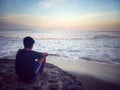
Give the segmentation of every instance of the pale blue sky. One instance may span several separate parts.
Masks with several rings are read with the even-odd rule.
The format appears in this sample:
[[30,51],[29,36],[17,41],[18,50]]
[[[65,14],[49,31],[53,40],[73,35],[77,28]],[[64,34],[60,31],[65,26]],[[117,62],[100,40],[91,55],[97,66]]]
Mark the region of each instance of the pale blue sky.
[[[120,17],[120,0],[0,0],[0,18],[2,22],[1,22],[2,24],[7,23],[8,27],[9,25],[9,23],[15,25],[21,26],[26,26],[30,28],[62,28],[66,29],[70,28],[83,29],[119,29]],[[84,28],[87,27],[89,28]]]

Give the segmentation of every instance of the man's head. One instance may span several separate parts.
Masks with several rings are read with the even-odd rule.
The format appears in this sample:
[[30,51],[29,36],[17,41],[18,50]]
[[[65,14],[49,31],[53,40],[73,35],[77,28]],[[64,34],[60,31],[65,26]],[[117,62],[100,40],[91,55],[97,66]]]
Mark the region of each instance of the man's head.
[[25,48],[31,48],[32,49],[34,42],[35,42],[33,38],[31,37],[25,37],[23,40],[24,49]]

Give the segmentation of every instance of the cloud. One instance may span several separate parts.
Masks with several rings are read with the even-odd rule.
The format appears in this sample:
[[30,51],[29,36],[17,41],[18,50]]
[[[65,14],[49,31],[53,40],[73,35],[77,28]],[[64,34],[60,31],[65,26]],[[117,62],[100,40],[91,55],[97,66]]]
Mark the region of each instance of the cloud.
[[114,18],[112,17],[116,18],[114,17],[118,18],[120,15],[120,13],[116,12],[104,12],[102,13],[89,13],[84,15],[80,17],[81,21],[82,19],[85,20],[91,20],[95,19],[93,20],[100,19],[104,19],[107,18],[105,19],[110,18]]
[[52,7],[57,4],[59,3],[57,2],[61,0],[43,0],[41,1],[40,1],[38,5],[44,8],[48,8]]
[[104,16],[104,14],[98,13],[88,13],[90,14],[86,14],[82,16],[81,15],[81,19],[85,19],[94,18],[102,16]]
[[38,5],[39,6],[45,8],[51,8],[55,6],[61,5],[71,0],[43,0],[39,2]]

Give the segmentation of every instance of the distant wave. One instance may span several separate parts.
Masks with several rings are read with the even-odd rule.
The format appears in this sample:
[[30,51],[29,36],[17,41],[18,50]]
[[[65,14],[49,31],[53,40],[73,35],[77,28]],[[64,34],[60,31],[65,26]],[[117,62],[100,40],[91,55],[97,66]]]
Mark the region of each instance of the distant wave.
[[[47,37],[39,36],[35,35],[37,36],[32,36],[33,38],[40,39],[69,39],[67,40],[72,39],[78,40],[83,39],[106,39],[111,38],[109,39],[114,38],[120,38],[120,36],[116,36],[104,35],[97,35],[93,36],[95,35],[91,36],[75,36],[71,37],[73,36],[67,37],[69,36],[65,36],[61,37],[63,36],[59,37],[60,36],[56,37],[48,37],[50,36]],[[0,38],[23,38],[23,35],[22,37],[20,36],[0,36]]]
[[5,36],[0,36],[0,38],[5,38]]
[[[65,40],[69,39],[68,40],[72,39],[76,40],[83,39],[92,39],[94,37],[65,37],[67,36],[61,37],[48,37],[50,36],[46,37],[44,37],[40,36],[42,37],[38,36],[37,38],[37,34],[36,36],[30,36],[33,37],[35,39],[41,39],[46,40],[50,39],[55,40],[60,39],[58,40],[63,39],[67,39]],[[0,36],[0,38],[23,38],[25,37],[17,36]]]
[[5,38],[7,41],[8,37],[10,40],[10,38],[14,39],[18,38],[17,39],[22,37],[16,36],[18,37],[8,36],[0,36],[0,38]]
[[6,36],[0,36],[0,38],[12,38],[14,37]]
[[100,39],[113,38],[120,38],[120,36],[116,36],[104,35],[97,35],[93,37],[95,38],[93,39]]

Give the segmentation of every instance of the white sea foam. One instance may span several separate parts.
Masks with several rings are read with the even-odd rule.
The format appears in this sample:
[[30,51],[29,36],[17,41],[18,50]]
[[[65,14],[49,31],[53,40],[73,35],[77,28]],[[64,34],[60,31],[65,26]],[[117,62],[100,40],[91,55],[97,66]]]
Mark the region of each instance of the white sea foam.
[[85,60],[89,61],[106,63],[115,64],[120,64],[120,32],[77,32],[60,31],[56,31],[32,30],[8,30],[4,31],[0,31],[0,58],[7,56],[11,56],[16,53],[19,48],[23,48],[22,41],[24,36],[30,36],[34,38],[36,42],[33,49],[41,52],[47,52],[54,55],[59,56],[65,59],[80,60]]

